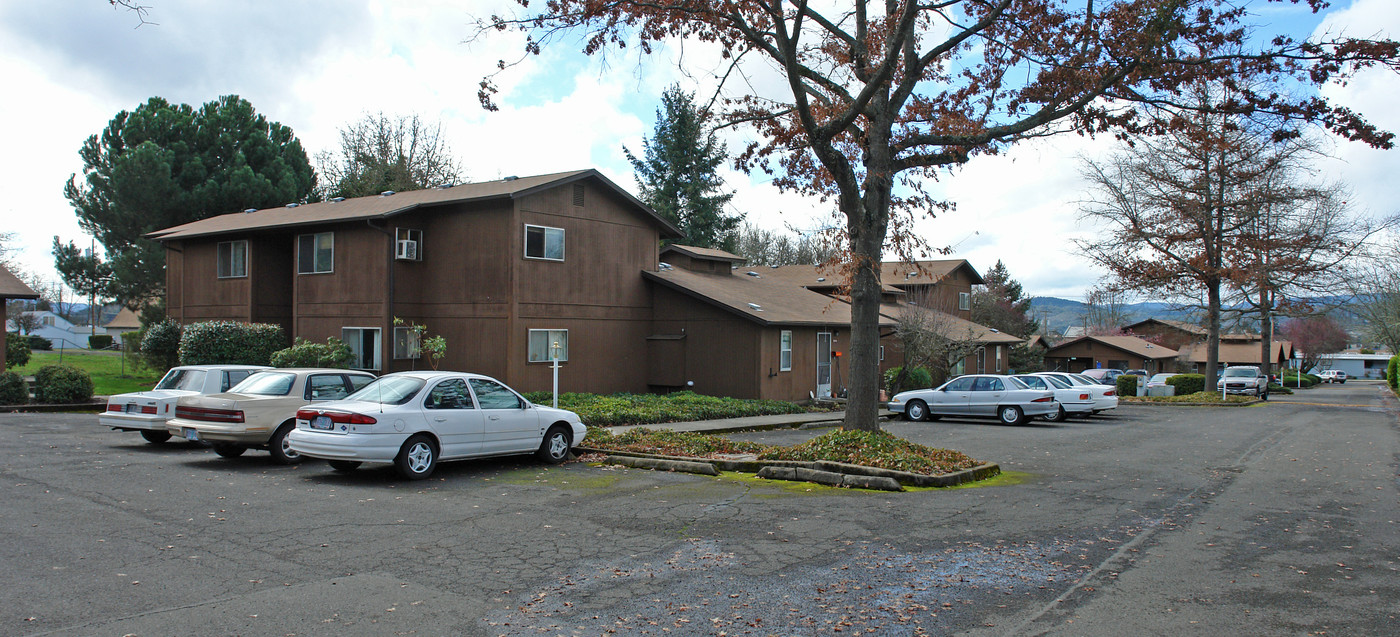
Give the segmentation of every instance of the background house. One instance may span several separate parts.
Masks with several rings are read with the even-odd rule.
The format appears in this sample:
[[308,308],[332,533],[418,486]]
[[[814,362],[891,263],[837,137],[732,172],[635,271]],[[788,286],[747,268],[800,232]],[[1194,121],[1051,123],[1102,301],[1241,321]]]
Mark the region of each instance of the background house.
[[[7,301],[15,299],[38,299],[38,294],[1,264],[0,266],[0,307],[4,307]],[[6,370],[5,359],[6,354],[4,344],[0,342],[0,371]],[[13,331],[7,322],[5,332]]]
[[1076,372],[1099,368],[1110,369],[1142,369],[1152,374],[1171,370],[1178,355],[1177,351],[1134,336],[1098,336],[1090,335],[1065,340],[1048,349],[1045,355],[1045,366],[1048,370]]
[[105,333],[113,337],[113,342],[118,345],[122,344],[122,334],[140,329],[141,326],[139,317],[134,311],[122,306],[115,316],[103,325],[103,329]]
[[[35,327],[27,333],[50,340],[54,349],[88,349],[88,338],[91,334],[91,327],[76,325],[54,312],[46,310],[31,310],[21,313],[33,321]],[[6,321],[6,331],[13,332],[18,331],[18,327],[11,321]]]

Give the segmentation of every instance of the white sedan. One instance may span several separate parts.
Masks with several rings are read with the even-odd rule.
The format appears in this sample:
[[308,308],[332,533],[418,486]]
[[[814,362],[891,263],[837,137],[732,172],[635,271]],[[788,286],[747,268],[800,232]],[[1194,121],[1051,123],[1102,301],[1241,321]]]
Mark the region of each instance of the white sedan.
[[296,429],[287,437],[291,449],[305,457],[328,459],[333,470],[351,472],[363,463],[392,463],[401,476],[415,480],[430,477],[439,461],[533,453],[546,463],[561,463],[584,438],[587,430],[575,412],[535,405],[496,379],[476,374],[454,372],[416,371],[388,374],[340,402],[305,407],[296,413]]
[[1097,414],[1103,411],[1114,409],[1118,406],[1119,400],[1116,394],[1116,387],[1098,384],[1092,379],[1081,374],[1061,372],[1038,372],[1033,375],[1058,378],[1078,388],[1088,389],[1093,395],[1093,405],[1092,414]]
[[265,366],[241,365],[191,365],[171,368],[150,391],[128,393],[110,396],[105,410],[98,418],[100,425],[123,431],[138,431],[146,441],[155,444],[166,442],[172,436],[166,426],[169,419],[174,416],[175,403],[179,397],[223,392],[238,384],[252,373],[269,368]]
[[1013,376],[1034,389],[1043,389],[1053,391],[1060,408],[1057,413],[1046,416],[1046,420],[1052,422],[1062,422],[1070,415],[1088,415],[1092,413],[1094,408],[1094,398],[1091,388],[1072,385],[1067,381],[1053,375],[1040,375],[1027,374]]

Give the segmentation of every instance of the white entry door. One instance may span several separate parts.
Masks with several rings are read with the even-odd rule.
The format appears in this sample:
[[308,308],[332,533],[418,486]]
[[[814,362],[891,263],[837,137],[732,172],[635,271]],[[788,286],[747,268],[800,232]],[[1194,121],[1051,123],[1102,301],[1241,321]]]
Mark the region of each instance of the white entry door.
[[817,334],[816,371],[817,371],[816,396],[820,398],[831,397],[832,369],[832,333],[821,332]]

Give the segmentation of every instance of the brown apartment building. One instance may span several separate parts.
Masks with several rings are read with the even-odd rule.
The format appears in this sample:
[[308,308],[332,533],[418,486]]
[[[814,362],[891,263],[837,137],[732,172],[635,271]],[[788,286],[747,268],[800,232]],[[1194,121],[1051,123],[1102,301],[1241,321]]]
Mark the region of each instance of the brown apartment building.
[[[220,319],[281,324],[289,335],[318,341],[337,336],[353,346],[357,367],[383,373],[425,367],[412,332],[393,319],[422,324],[448,340],[448,352],[439,367],[490,374],[524,391],[549,389],[552,354],[561,359],[563,390],[603,393],[690,390],[712,395],[797,400],[839,391],[845,377],[841,359],[848,343],[850,312],[846,299],[811,266],[741,268],[743,259],[721,251],[673,246],[661,251],[662,240],[679,236],[677,229],[598,172],[585,170],[221,215],[153,233],[167,250],[167,312],[181,323]],[[941,299],[937,305],[951,307],[950,318],[974,326],[989,348],[968,362],[968,371],[1000,369],[1004,348],[1021,341],[971,323],[963,315],[971,286],[982,279],[964,260],[949,260],[906,271],[889,264],[885,272],[887,303],[881,332],[890,342],[886,364],[900,364],[892,339],[898,311],[912,298]]]

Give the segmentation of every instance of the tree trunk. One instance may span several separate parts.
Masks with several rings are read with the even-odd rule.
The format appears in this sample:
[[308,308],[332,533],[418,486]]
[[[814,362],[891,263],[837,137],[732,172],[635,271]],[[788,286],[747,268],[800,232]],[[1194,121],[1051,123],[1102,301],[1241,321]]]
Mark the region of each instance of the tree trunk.
[[1260,296],[1260,313],[1261,321],[1260,325],[1261,337],[1261,371],[1266,377],[1271,376],[1273,363],[1272,356],[1272,344],[1273,336],[1271,307],[1273,300],[1267,289],[1261,289]]
[[1208,328],[1207,355],[1204,391],[1212,391],[1216,390],[1219,359],[1220,336],[1221,284],[1219,277],[1210,277],[1207,284],[1208,304]]

